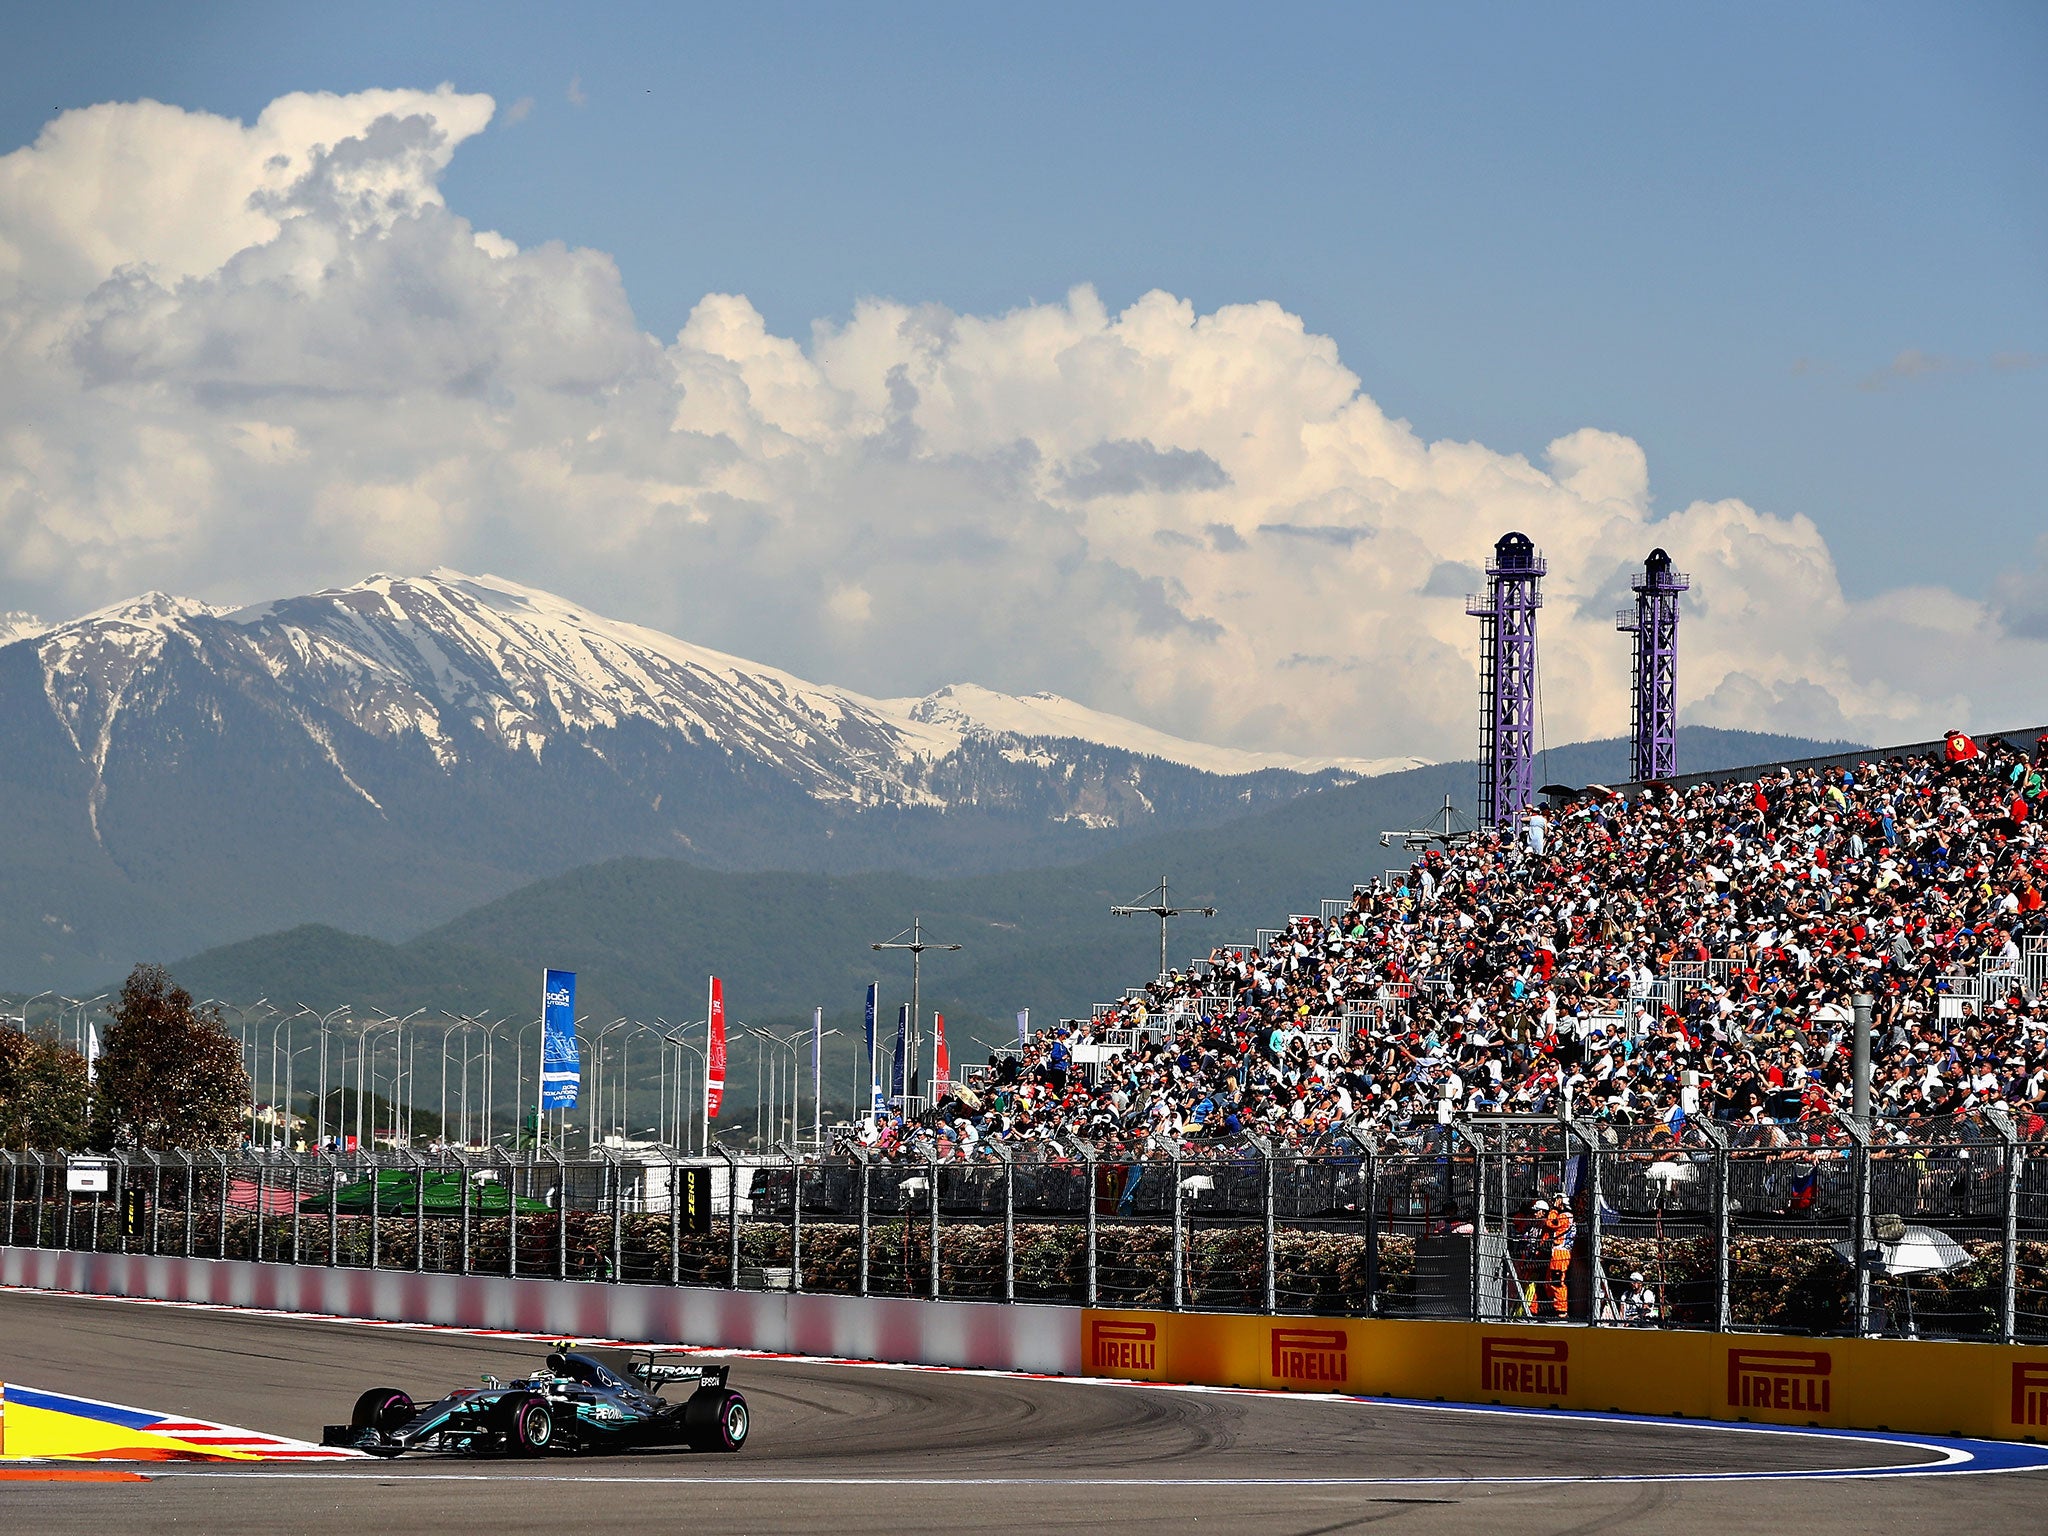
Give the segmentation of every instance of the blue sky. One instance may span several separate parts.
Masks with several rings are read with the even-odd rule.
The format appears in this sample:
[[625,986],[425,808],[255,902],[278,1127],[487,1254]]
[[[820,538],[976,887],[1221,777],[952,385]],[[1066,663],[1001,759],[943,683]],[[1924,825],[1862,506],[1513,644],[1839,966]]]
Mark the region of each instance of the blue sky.
[[[1397,735],[1442,752],[1467,737],[1470,626],[1449,596],[1509,519],[1554,545],[1552,697],[1586,698],[1588,731],[1621,709],[1608,613],[1652,537],[1697,567],[1689,719],[1870,738],[1940,728],[1952,712],[2048,710],[2032,641],[2048,639],[2041,510],[2048,487],[2048,6],[658,6],[14,6],[2,61],[0,161],[0,308],[10,245],[69,251],[12,300],[75,340],[1,409],[37,422],[37,454],[0,457],[40,519],[0,521],[0,605],[59,615],[152,583],[231,601],[433,560],[483,564],[704,641],[878,693],[956,682],[1042,688],[1232,744],[1377,754]],[[496,106],[438,110],[456,148],[420,160],[394,139],[363,151],[453,219],[328,230],[364,266],[260,320],[276,294],[176,220],[188,158],[230,154],[199,113],[249,125],[290,92],[428,91],[445,81]],[[293,338],[302,367],[375,336],[405,356],[355,356],[363,384],[469,361],[360,421],[310,412],[292,359],[246,357],[249,334]],[[1323,433],[1345,397],[1337,358],[1371,410],[1414,425],[1399,441],[1357,416],[1310,471],[1263,453],[1275,420]],[[470,227],[506,235],[523,252],[488,305],[460,269]],[[1126,396],[1073,368],[1093,337],[1161,367]],[[176,123],[129,114],[125,160],[77,109],[146,98],[181,109]],[[905,527],[965,594],[955,608],[906,591],[933,570],[890,561]],[[155,273],[145,324],[104,335],[95,319],[138,299],[116,279],[127,261]],[[899,477],[891,368],[911,382],[918,475]],[[1071,596],[1072,613],[999,615],[988,587]],[[558,541],[594,517],[632,530],[578,564]],[[1187,302],[1186,326],[1140,344],[1152,289]],[[1321,540],[1328,593],[1300,592],[1302,539]],[[1130,493],[1111,506],[1077,495],[1114,461]],[[751,599],[685,592],[708,560]],[[1090,647],[1074,639],[1107,604],[1128,628]],[[505,442],[584,444],[536,469]],[[659,401],[640,332],[669,347]],[[1299,319],[1293,343],[1266,325],[1260,303]],[[1014,320],[968,335],[937,314]],[[461,313],[460,347],[420,321]],[[562,378],[520,371],[559,346]],[[1395,674],[1417,701],[1380,701]]]
[[1852,593],[1897,583],[1900,560],[1967,592],[2037,532],[2048,493],[2048,86],[2048,8],[2037,4],[1894,6],[1336,6],[296,6],[14,7],[0,110],[0,152],[30,141],[54,108],[144,96],[248,119],[285,91],[439,83],[533,105],[524,121],[464,150],[443,184],[452,205],[524,244],[554,238],[614,253],[641,323],[668,336],[704,291],[742,291],[784,335],[876,294],[990,313],[1092,282],[1113,308],[1156,286],[1212,306],[1271,297],[1335,340],[1370,392],[1421,430],[1526,452],[1587,423],[1630,434],[1647,448],[1659,506],[1728,494],[1821,524]]

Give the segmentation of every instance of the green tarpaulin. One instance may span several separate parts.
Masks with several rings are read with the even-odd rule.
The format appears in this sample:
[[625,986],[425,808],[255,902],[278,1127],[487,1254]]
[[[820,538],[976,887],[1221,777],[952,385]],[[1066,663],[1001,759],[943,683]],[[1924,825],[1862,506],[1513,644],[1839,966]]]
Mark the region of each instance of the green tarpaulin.
[[[455,1170],[427,1172],[424,1176],[405,1170],[382,1170],[376,1175],[375,1208],[380,1215],[414,1215],[423,1201],[427,1216],[459,1216],[462,1212],[464,1173]],[[333,1192],[308,1197],[299,1203],[302,1211],[325,1212],[331,1209],[343,1214],[368,1214],[372,1208],[372,1184],[368,1178],[359,1178],[337,1186]],[[473,1216],[505,1216],[511,1196],[503,1183],[493,1180],[472,1183],[469,1206]],[[518,1197],[519,1213],[546,1213],[551,1209],[544,1200]]]

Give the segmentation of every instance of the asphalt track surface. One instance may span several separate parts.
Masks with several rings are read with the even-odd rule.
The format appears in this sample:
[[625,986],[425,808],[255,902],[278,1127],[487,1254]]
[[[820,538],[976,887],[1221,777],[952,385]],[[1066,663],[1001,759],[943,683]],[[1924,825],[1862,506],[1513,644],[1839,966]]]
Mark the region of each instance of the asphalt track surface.
[[[2048,1471],[1878,1473],[1879,1467],[1932,1469],[1982,1444],[1763,1432],[1664,1422],[1478,1411],[1362,1400],[1184,1390],[777,1359],[738,1359],[732,1378],[754,1409],[753,1439],[737,1456],[666,1453],[516,1463],[451,1457],[266,1467],[143,1468],[145,1483],[0,1482],[0,1532],[582,1531],[612,1527],[722,1532],[1037,1530],[1323,1533],[1346,1531],[1699,1532],[2040,1531],[2048,1528]],[[313,1440],[367,1385],[397,1385],[421,1397],[485,1374],[523,1375],[545,1347],[501,1338],[9,1291],[0,1292],[0,1379]]]

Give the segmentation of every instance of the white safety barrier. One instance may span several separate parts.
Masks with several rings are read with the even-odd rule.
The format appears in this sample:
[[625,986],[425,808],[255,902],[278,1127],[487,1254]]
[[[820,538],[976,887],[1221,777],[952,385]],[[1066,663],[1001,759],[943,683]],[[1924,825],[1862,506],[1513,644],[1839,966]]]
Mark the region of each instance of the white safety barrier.
[[854,1359],[1071,1375],[1082,1372],[1079,1314],[1074,1308],[760,1292],[325,1267],[0,1247],[0,1283],[29,1288],[574,1337],[691,1344]]

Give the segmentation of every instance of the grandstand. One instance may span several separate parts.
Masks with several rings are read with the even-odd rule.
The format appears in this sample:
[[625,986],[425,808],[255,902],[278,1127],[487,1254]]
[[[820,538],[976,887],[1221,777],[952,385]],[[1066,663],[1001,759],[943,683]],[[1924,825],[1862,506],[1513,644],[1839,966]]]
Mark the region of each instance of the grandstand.
[[[1744,1233],[1779,1239],[1776,1262],[1813,1264],[1782,1240],[1868,1242],[1941,1219],[1947,1313],[1920,1316],[1896,1260],[1857,1271],[1887,1274],[1893,1327],[2017,1337],[2048,1323],[2048,1297],[2018,1241],[2048,1210],[2038,1145],[2048,1138],[2048,731],[1836,755],[1812,762],[1565,793],[1511,827],[1442,836],[1410,865],[1152,980],[1030,1039],[916,1124],[883,1115],[861,1128],[859,1155],[913,1165],[1066,1164],[1079,1152],[1121,1170],[1164,1165],[1192,1212],[1240,1222],[1259,1211],[1258,1179],[1283,1179],[1266,1211],[1365,1220],[1372,1262],[1397,1229],[1415,1236],[1407,1305],[1459,1316],[1543,1315],[1542,1277],[1553,1253],[1573,1277],[1572,1314],[1724,1325],[1757,1275],[1731,1276],[1732,1239]],[[1601,1264],[1602,1242],[1654,1270],[1632,1305]],[[1857,1009],[1868,1008],[1870,1114],[1855,1113]],[[1127,1185],[1117,1215],[1179,1214],[1184,1200],[1134,1199]],[[1667,1266],[1666,1233],[1708,1241]],[[1465,1242],[1430,1280],[1431,1242]],[[1762,1313],[1783,1327],[1798,1309],[1782,1298]],[[1347,1161],[1364,1187],[1344,1192]]]
[[[847,1151],[922,1166],[1100,1161],[1131,1172],[1117,1215],[1167,1209],[1132,1198],[1147,1164],[1169,1169],[1178,1253],[1182,1203],[1242,1221],[1260,1198],[1235,1186],[1265,1178],[1264,1208],[1364,1217],[1369,1269],[1392,1229],[1412,1232],[1411,1306],[1435,1296],[1448,1315],[1538,1315],[1546,1299],[1580,1317],[1679,1316],[1726,1327],[1736,1289],[1728,1256],[1738,1231],[1782,1236],[1789,1221],[1858,1259],[1855,1307],[1868,1316],[1871,1275],[1905,1279],[1905,1258],[1875,1258],[1879,1236],[1947,1245],[1925,1271],[1977,1275],[1948,1325],[2010,1338],[2048,1318],[2048,1294],[2017,1244],[2048,1201],[2031,1145],[2048,1139],[2048,729],[1931,741],[1716,772],[1670,773],[1679,577],[1660,550],[1645,563],[1635,645],[1635,762],[1666,769],[1660,778],[1528,792],[1526,721],[1542,560],[1521,534],[1497,545],[1492,595],[1467,605],[1483,619],[1479,827],[1461,831],[1447,803],[1441,826],[1398,834],[1414,861],[1158,976],[1004,1053],[933,1112],[866,1120]],[[1654,1232],[1657,1275],[1632,1304],[1608,1283],[1600,1248]],[[1709,1242],[1685,1280],[1666,1284],[1666,1224]],[[1904,1225],[1918,1215],[2000,1248],[1990,1261],[1946,1233]],[[1467,1247],[1430,1280],[1429,1243]],[[1273,1305],[1275,1259],[1268,1235],[1267,1306]],[[1276,1165],[1299,1188],[1276,1198]],[[1345,1194],[1346,1159],[1365,1170]]]
[[1205,956],[1039,1036],[990,1075],[997,1094],[980,1110],[951,1112],[956,1135],[1012,1137],[1068,1130],[1188,1153],[1249,1128],[1300,1141],[1352,1123],[1385,1133],[1438,1122],[1440,1105],[1484,1113],[1578,1114],[1624,1126],[1705,1118],[1729,1123],[1850,1109],[1849,1028],[1857,992],[1873,995],[1875,1109],[1890,1125],[1996,1107],[2038,1136],[2048,1088],[2048,928],[2041,888],[2048,880],[2042,789],[2048,733],[1994,737],[1980,750],[1968,738],[1564,795],[1511,831],[1483,832]]

